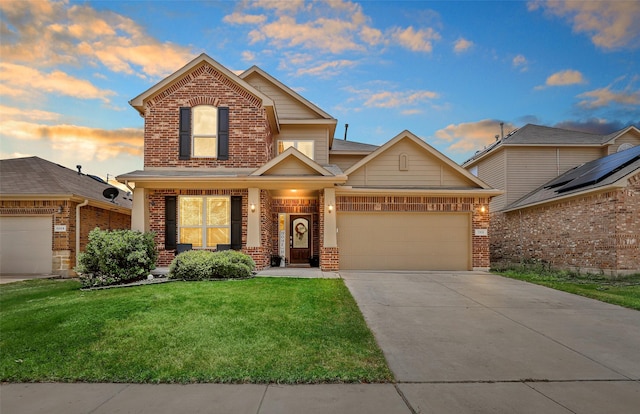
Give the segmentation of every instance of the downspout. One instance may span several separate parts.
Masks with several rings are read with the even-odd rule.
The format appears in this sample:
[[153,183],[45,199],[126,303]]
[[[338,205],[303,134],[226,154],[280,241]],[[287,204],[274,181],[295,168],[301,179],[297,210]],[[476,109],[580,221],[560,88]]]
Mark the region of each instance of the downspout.
[[76,237],[75,256],[75,260],[76,268],[79,264],[80,242],[80,226],[81,222],[80,217],[80,208],[84,207],[84,206],[88,205],[89,201],[90,200],[86,199],[84,201],[76,206]]

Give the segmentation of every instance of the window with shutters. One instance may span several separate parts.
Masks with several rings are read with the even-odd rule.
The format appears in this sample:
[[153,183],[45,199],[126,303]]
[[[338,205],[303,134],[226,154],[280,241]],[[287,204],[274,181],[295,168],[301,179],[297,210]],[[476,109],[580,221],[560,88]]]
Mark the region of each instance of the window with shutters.
[[231,201],[229,196],[180,196],[178,200],[178,235],[179,243],[184,243],[191,244],[195,248],[215,248],[219,244],[231,244]]
[[216,158],[218,154],[217,149],[218,113],[218,108],[207,105],[200,105],[192,108],[192,147],[193,157],[207,157]]

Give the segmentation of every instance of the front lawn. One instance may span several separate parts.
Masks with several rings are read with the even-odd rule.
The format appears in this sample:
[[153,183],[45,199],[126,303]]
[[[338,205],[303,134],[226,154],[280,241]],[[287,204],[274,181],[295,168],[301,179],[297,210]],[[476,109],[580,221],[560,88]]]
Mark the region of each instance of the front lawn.
[[0,381],[24,382],[32,381],[143,382],[254,382],[310,383],[319,382],[377,382],[392,381],[392,375],[354,300],[341,280],[311,279],[256,278],[251,280],[218,282],[181,282],[95,291],[80,291],[78,281],[35,280],[0,286]]
[[560,290],[637,310],[640,310],[640,274],[612,279],[601,275],[587,274],[580,274],[572,272],[553,271],[539,268],[527,268],[520,268],[497,271],[496,273],[504,276],[537,284]]

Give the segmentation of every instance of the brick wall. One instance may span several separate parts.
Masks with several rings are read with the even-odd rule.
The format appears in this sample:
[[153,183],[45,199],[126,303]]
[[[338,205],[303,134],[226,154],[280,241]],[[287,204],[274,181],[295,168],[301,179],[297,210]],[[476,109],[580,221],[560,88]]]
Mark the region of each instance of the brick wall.
[[[144,154],[144,167],[221,167],[258,168],[267,162],[272,156],[273,143],[266,112],[260,100],[239,87],[209,65],[205,63],[189,73],[181,80],[147,102],[145,111]],[[221,161],[211,158],[198,158],[186,160],[179,160],[179,107],[192,107],[201,104],[229,107],[229,160]]]
[[491,221],[491,262],[496,263],[519,263],[524,260],[540,260],[555,268],[564,269],[574,269],[591,272],[603,272],[609,275],[616,275],[640,272],[640,187],[640,173],[629,179],[629,184],[627,188],[570,199],[562,202],[505,213],[493,213]]
[[[60,225],[66,226],[66,232],[56,232],[52,230],[52,253],[53,259],[52,268],[54,273],[66,277],[75,275],[74,270],[76,259],[76,207],[79,203],[68,200],[1,200],[0,205],[0,214],[5,215],[26,216],[49,215],[53,216],[53,226]],[[111,211],[91,206],[81,207],[80,251],[83,251],[88,241],[88,235],[90,231],[97,227],[103,230],[126,229],[131,228],[131,215]]]
[[[438,196],[349,196],[339,195],[336,200],[336,211],[370,212],[374,211],[385,212],[470,212],[472,224],[471,234],[472,244],[472,268],[477,269],[488,269],[490,265],[489,246],[489,236],[475,236],[475,229],[488,229],[490,217],[488,204],[489,200],[483,197],[460,197]],[[333,260],[330,256],[334,253],[327,251],[327,260]],[[485,211],[480,211],[484,205]]]

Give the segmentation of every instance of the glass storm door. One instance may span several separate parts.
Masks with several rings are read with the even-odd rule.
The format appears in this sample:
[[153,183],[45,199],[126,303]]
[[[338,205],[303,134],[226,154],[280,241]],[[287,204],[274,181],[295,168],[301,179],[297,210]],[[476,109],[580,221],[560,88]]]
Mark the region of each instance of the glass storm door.
[[291,229],[290,227],[290,264],[296,264],[309,263],[309,259],[311,254],[310,245],[311,236],[310,231],[310,216],[292,216],[290,218]]

